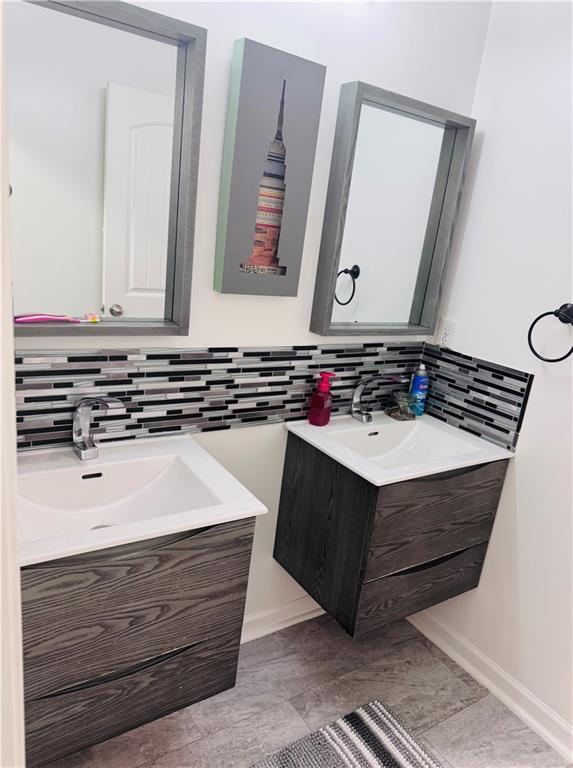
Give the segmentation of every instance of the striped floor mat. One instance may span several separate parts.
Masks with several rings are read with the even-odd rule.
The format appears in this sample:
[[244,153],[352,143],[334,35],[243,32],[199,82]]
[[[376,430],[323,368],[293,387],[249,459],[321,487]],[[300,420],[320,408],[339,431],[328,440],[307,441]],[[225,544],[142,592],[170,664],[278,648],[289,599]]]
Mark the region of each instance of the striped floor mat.
[[443,768],[423,746],[418,743],[392,711],[377,700],[341,718],[331,725],[301,739],[262,761],[252,768]]

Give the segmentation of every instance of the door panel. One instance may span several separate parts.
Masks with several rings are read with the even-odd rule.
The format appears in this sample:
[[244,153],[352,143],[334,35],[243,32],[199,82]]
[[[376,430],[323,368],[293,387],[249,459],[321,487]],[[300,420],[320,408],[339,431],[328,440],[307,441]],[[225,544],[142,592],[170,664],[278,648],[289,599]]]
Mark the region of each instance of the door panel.
[[107,90],[104,203],[103,272],[103,316],[110,316],[110,306],[119,305],[125,318],[163,318],[164,310],[173,132],[174,99],[170,96],[110,83]]

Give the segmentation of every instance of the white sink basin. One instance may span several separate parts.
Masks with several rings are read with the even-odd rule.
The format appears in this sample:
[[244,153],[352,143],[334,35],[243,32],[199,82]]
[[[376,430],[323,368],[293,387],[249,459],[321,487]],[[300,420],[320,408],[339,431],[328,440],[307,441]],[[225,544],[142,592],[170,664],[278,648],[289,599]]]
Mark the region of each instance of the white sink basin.
[[262,514],[267,510],[255,497],[188,435],[132,441],[128,444],[100,445],[100,458],[82,462],[67,448],[26,453],[18,458],[18,522],[21,564],[26,565],[80,553]]
[[316,427],[304,422],[288,422],[287,429],[377,486],[472,465],[514,457],[513,453],[426,415],[411,421],[397,421],[382,413],[376,413],[371,423],[362,424],[350,416],[334,417],[327,427]]

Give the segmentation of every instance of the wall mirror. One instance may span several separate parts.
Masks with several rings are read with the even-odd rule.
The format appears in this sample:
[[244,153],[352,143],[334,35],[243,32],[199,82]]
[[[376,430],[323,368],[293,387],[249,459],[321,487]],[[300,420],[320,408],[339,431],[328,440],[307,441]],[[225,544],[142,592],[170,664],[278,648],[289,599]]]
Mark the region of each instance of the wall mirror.
[[437,320],[442,278],[475,125],[474,120],[359,82],[342,85],[336,126],[310,330],[322,335],[383,334],[433,334]]
[[[188,333],[197,174],[206,38],[206,30],[121,2],[40,2],[17,0],[6,5],[6,59],[9,95],[9,138],[14,314],[67,317],[38,323],[14,322],[17,335],[172,335]],[[100,317],[100,322],[76,322],[87,313]]]

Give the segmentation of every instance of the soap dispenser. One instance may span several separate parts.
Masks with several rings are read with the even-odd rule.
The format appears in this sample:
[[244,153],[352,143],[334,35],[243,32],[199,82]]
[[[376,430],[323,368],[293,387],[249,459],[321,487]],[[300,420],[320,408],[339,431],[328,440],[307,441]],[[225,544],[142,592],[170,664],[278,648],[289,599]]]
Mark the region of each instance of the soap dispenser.
[[331,372],[321,372],[317,388],[311,397],[308,417],[309,423],[315,426],[324,426],[328,424],[330,420],[332,403],[332,395],[330,391],[330,379],[336,375]]
[[421,416],[424,414],[429,384],[429,374],[423,362],[419,366],[412,376],[410,390],[410,399],[411,403],[410,407],[415,416]]

